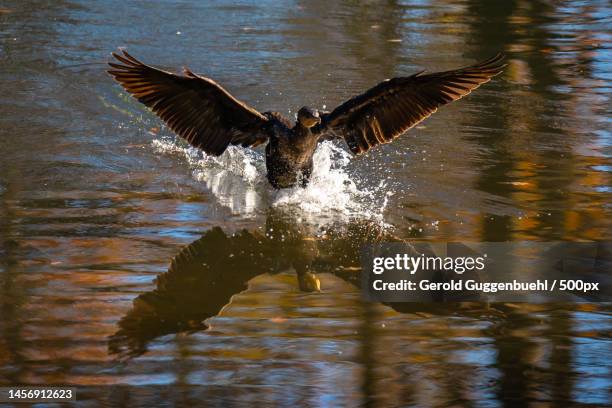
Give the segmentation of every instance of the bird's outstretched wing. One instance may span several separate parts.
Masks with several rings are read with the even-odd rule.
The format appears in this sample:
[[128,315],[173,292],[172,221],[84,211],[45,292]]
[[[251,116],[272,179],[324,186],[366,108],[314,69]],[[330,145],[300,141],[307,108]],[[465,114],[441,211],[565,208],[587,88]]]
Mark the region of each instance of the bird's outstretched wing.
[[418,73],[408,77],[399,77],[384,81],[366,92],[347,101],[328,114],[322,115],[322,121],[316,130],[324,137],[336,136],[344,138],[353,153],[360,154],[379,144],[388,143],[435,112],[439,106],[458,100],[502,72],[504,66],[502,53],[475,65],[455,70],[428,74]]
[[209,154],[218,155],[222,154],[229,144],[253,147],[266,141],[268,137],[265,131],[268,121],[265,116],[237,99],[211,79],[199,76],[186,69],[183,76],[157,69],[142,63],[122,49],[122,55],[115,53],[111,54],[120,64],[108,62],[112,68],[108,71],[126,90],[160,117],[176,133],[185,139],[192,145],[201,149]]

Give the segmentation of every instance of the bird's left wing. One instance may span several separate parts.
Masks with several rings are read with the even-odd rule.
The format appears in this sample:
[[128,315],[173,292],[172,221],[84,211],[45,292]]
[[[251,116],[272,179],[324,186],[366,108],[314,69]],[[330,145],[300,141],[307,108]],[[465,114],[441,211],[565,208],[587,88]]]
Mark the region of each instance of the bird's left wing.
[[427,74],[420,73],[407,77],[394,78],[381,83],[362,94],[351,99],[339,106],[330,113],[322,115],[322,122],[315,130],[322,138],[339,137],[344,138],[353,153],[360,154],[379,144],[390,142],[415,125],[425,119],[437,110],[439,106],[446,104],[461,98],[503,71],[503,55],[499,54],[493,58],[465,68],[449,71]]
[[154,68],[143,63],[122,50],[122,55],[113,52],[114,58],[122,64],[108,63],[113,68],[108,71],[126,90],[155,113],[177,134],[187,140],[190,144],[216,156],[222,154],[229,144],[253,147],[266,141],[268,137],[265,129],[268,124],[268,119],[256,110],[239,101],[214,81],[197,75],[185,68],[184,76],[174,74]]

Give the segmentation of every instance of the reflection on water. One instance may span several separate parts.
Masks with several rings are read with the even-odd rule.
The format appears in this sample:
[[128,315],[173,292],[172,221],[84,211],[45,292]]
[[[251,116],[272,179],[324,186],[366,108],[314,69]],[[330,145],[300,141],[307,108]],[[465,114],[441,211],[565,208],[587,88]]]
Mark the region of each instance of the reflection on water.
[[[317,365],[308,355],[325,344],[309,345],[304,339],[317,343],[331,341],[314,323],[322,313],[335,334],[333,342],[350,343],[355,353],[346,357],[353,364],[361,364],[368,375],[362,378],[363,402],[380,399],[394,406],[401,400],[386,401],[387,393],[380,385],[390,380],[386,375],[377,374],[389,365],[400,371],[414,372],[415,378],[399,380],[395,386],[408,389],[408,401],[418,405],[435,402],[444,405],[460,400],[483,399],[483,393],[492,392],[488,397],[516,403],[539,399],[538,393],[569,401],[567,373],[571,371],[573,342],[590,339],[594,344],[604,339],[611,320],[588,305],[577,306],[467,303],[444,304],[422,303],[396,303],[385,306],[358,302],[360,248],[364,243],[399,242],[398,238],[376,224],[359,222],[323,235],[288,222],[286,214],[273,211],[268,214],[264,230],[244,230],[229,235],[217,226],[185,247],[173,258],[167,272],[157,275],[154,289],[139,295],[118,323],[118,329],[109,339],[109,353],[134,358],[150,351],[148,346],[168,334],[182,333],[200,337],[181,350],[182,357],[236,360],[242,374],[232,373],[231,378],[251,384],[263,384],[248,373],[252,362],[257,362],[255,371],[259,372],[260,364],[282,364],[286,360],[306,358],[305,365]],[[600,370],[605,382],[606,364],[590,361],[589,374],[597,376]],[[591,332],[582,333],[573,320],[587,315]],[[267,303],[258,295],[263,291],[275,293],[286,300]],[[217,341],[227,341],[236,341],[239,349],[219,347]],[[456,372],[472,371],[473,375],[455,379]],[[533,376],[527,373],[535,366],[545,374]],[[298,376],[302,368],[287,368],[289,375]],[[327,344],[336,353],[343,354],[344,347]],[[427,392],[428,387],[440,388],[434,396]],[[194,366],[191,378],[203,375]],[[537,333],[537,341],[529,340],[527,333]],[[403,355],[409,356],[406,362],[396,358]],[[203,349],[199,346],[203,340],[208,345]],[[245,328],[245,317],[252,319]],[[286,384],[293,389],[301,384]],[[320,291],[309,297],[305,293]],[[336,301],[345,306],[335,308]]]
[[[479,0],[358,2],[342,1],[225,2],[157,1],[5,0],[0,8],[0,268],[0,384],[78,384],[82,400],[102,399],[113,405],[150,405],[165,398],[182,404],[206,400],[221,404],[256,401],[278,405],[458,406],[463,405],[610,405],[610,310],[608,305],[487,305],[480,304],[389,306],[361,302],[357,287],[359,244],[374,241],[610,240],[610,14],[608,2],[483,1]],[[104,72],[109,51],[123,45],[144,60],[175,71],[185,64],[227,86],[232,93],[261,110],[278,110],[291,116],[302,104],[329,109],[384,78],[429,69],[453,68],[504,51],[510,63],[506,72],[466,99],[446,108],[397,141],[347,162],[338,146],[326,145],[318,157],[320,179],[309,189],[277,194],[261,182],[262,154],[232,150],[214,161],[182,148],[155,117],[121,92]],[[99,385],[143,385],[128,392],[110,392]],[[167,383],[182,386],[177,392],[155,387]]]

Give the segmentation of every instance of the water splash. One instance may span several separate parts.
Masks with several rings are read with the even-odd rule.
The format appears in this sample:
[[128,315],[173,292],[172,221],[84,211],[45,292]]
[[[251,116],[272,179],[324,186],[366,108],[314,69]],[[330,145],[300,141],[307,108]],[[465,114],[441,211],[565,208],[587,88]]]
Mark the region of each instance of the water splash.
[[195,179],[205,183],[207,187],[223,205],[227,206],[235,213],[249,216],[269,206],[297,209],[304,221],[316,223],[355,219],[365,219],[382,222],[383,213],[391,193],[385,191],[384,182],[374,189],[368,189],[359,185],[351,177],[347,170],[351,157],[349,153],[331,142],[324,142],[320,144],[314,156],[314,168],[310,183],[306,188],[298,187],[276,191],[269,186],[266,179],[265,160],[263,154],[257,151],[230,146],[222,156],[216,157],[209,156],[194,148],[185,146],[182,142],[172,138],[154,139],[152,145],[159,153],[179,155],[186,159]]
[[371,195],[371,191],[359,188],[346,170],[351,157],[349,153],[330,142],[323,142],[319,146],[314,156],[314,167],[310,182],[305,188],[297,187],[277,191],[272,205],[277,206],[288,205],[298,207],[307,213],[315,214],[338,213],[346,216],[355,215],[366,211],[370,213],[372,209],[368,207],[366,202]]

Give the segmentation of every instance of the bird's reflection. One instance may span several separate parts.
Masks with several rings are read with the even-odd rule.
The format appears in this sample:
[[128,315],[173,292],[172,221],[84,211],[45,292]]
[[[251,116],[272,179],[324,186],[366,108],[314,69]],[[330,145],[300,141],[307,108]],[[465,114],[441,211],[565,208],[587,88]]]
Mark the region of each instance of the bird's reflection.
[[[251,279],[262,274],[272,274],[294,269],[297,276],[297,283],[302,291],[320,291],[320,282],[314,272],[330,273],[358,287],[361,283],[360,270],[361,247],[366,244],[381,242],[391,242],[402,243],[407,253],[414,250],[410,244],[399,239],[379,224],[368,222],[359,222],[328,229],[324,232],[316,231],[307,226],[288,219],[281,213],[272,211],[267,217],[265,229],[252,231],[243,230],[229,235],[217,226],[196,241],[182,249],[172,260],[167,272],[160,274],[156,280],[156,289],[136,297],[132,307],[118,323],[119,329],[110,339],[109,348],[110,353],[134,357],[146,352],[148,342],[165,334],[203,330],[208,327],[205,320],[216,315],[231,302],[232,296],[246,290]],[[390,307],[401,312],[413,312],[418,310],[419,303],[391,303]],[[432,312],[432,306],[428,304],[428,311]]]
[[293,268],[297,274],[297,283],[302,291],[315,291],[320,289],[319,280],[312,271],[317,270],[334,273],[354,284],[359,285],[359,253],[361,244],[381,240],[389,240],[393,238],[377,225],[366,223],[357,223],[337,232],[317,233],[307,226],[286,221],[282,214],[274,212],[268,216],[264,230],[249,231],[245,230],[229,235],[217,226],[196,241],[185,247],[173,258],[167,272],[161,274],[157,277],[155,290],[139,295],[134,301],[132,307],[118,323],[119,329],[110,339],[109,351],[114,354],[136,356],[146,352],[148,341],[166,334],[207,329],[206,319],[216,315],[231,301],[232,296],[246,290],[251,279],[265,273],[278,273]]

